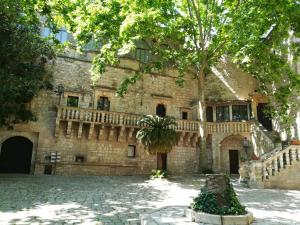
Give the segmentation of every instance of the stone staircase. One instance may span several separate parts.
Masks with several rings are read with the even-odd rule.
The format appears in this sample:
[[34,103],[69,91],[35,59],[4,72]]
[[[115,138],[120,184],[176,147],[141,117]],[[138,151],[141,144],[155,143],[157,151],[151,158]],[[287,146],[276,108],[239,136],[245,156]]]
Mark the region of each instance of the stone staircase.
[[278,137],[273,133],[266,130],[262,125],[255,121],[251,129],[251,138],[254,152],[258,153],[260,160],[254,160],[243,163],[240,167],[240,180],[246,182],[250,187],[271,188],[294,189],[300,189],[300,145],[290,145],[282,149],[281,143],[276,144],[275,142]]
[[300,146],[296,145],[291,145],[280,151],[274,152],[271,156],[266,159],[262,161],[262,169],[263,173],[262,175],[262,179],[265,188],[272,188],[295,189],[300,189],[300,163],[299,159],[300,155]]
[[276,144],[276,139],[280,138],[274,133],[265,129],[262,124],[255,120],[251,127],[251,136],[253,148],[254,152],[258,153],[259,156],[268,154],[269,153],[276,149],[276,151],[280,149],[281,147],[281,143]]
[[244,163],[240,168],[240,180],[247,182],[250,187],[259,188],[270,188],[293,189],[300,189],[300,145],[291,145],[281,150],[276,148],[272,151],[266,154],[259,160],[254,160]]

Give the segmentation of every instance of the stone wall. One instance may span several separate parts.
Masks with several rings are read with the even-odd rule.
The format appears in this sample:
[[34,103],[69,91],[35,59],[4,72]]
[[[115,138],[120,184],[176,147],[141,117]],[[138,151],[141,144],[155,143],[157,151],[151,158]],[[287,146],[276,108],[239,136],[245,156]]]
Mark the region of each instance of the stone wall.
[[265,188],[271,188],[290,189],[300,189],[300,172],[299,174],[300,168],[300,163],[299,161],[292,165],[288,165],[288,168],[287,168],[283,170],[275,176],[270,178],[270,180],[266,181],[264,185]]
[[208,101],[217,101],[240,100],[247,100],[251,99],[249,94],[254,92],[257,88],[257,81],[251,76],[235,66],[233,63],[229,62],[228,59],[223,59],[218,65],[212,68],[212,72],[207,76],[206,81],[206,87],[205,91]]
[[[167,115],[180,119],[182,111],[188,111],[188,119],[196,119],[192,111],[191,105],[192,100],[196,98],[197,90],[197,83],[187,74],[184,88],[180,88],[175,82],[176,71],[167,71],[165,75],[157,74],[148,74],[143,76],[143,78],[134,85],[130,87],[124,98],[118,97],[115,94],[117,88],[125,77],[131,76],[134,72],[133,69],[137,67],[136,62],[129,60],[122,60],[120,67],[109,67],[105,73],[97,80],[93,82],[89,71],[91,67],[91,63],[87,62],[72,60],[65,58],[58,58],[54,69],[55,79],[55,85],[63,84],[65,88],[65,92],[63,102],[66,102],[67,95],[80,96],[79,101],[79,106],[91,106],[91,108],[97,108],[97,101],[100,96],[105,96],[109,98],[110,102],[110,111],[144,114],[155,114],[157,104],[165,104],[167,111]],[[93,83],[95,86],[91,86]]]
[[244,155],[244,149],[242,145],[242,141],[245,136],[249,141],[250,137],[250,133],[241,133],[237,134],[233,133],[218,133],[220,134],[216,134],[212,135],[212,142],[213,168],[215,172],[218,172],[229,173],[229,164],[230,166],[229,157],[229,150],[238,150],[239,152],[239,157]]
[[[79,96],[79,108],[96,108],[98,96],[105,96],[109,98],[111,103],[110,111],[140,114],[155,114],[156,104],[165,104],[168,115],[181,119],[181,111],[187,111],[189,120],[193,115],[190,103],[195,97],[196,91],[196,83],[188,76],[185,87],[181,88],[175,85],[174,71],[166,71],[165,75],[155,74],[147,74],[134,86],[130,87],[128,93],[124,98],[116,97],[115,92],[122,79],[126,76],[131,75],[137,63],[133,61],[126,60],[121,62],[121,67],[110,67],[100,80],[93,87],[90,73],[91,63],[84,60],[77,60],[59,56],[53,66],[49,64],[49,69],[53,69],[54,79],[54,88],[63,83],[65,91],[62,97],[53,91],[42,91],[31,101],[31,108],[38,120],[20,124],[16,124],[13,131],[0,129],[0,144],[8,138],[17,135],[27,137],[34,143],[34,153],[32,159],[32,173],[43,174],[45,165],[51,165],[48,157],[51,152],[59,152],[62,160],[56,165],[55,174],[70,174],[118,175],[149,174],[156,166],[156,156],[148,155],[141,144],[135,139],[135,133],[131,134],[133,138],[118,140],[116,136],[120,128],[105,127],[103,134],[99,135],[99,127],[95,126],[92,136],[88,138],[89,124],[83,124],[82,133],[80,139],[78,135],[79,123],[73,123],[70,138],[66,134],[67,121],[60,123],[58,138],[54,136],[56,123],[57,111],[56,106],[60,103],[65,105],[68,96]],[[190,145],[177,145],[168,156],[168,168],[171,173],[189,173],[196,172],[198,163],[197,148]],[[128,145],[136,145],[136,157],[128,158]],[[76,156],[84,156],[84,162],[76,162]],[[116,130],[110,132],[111,128]]]

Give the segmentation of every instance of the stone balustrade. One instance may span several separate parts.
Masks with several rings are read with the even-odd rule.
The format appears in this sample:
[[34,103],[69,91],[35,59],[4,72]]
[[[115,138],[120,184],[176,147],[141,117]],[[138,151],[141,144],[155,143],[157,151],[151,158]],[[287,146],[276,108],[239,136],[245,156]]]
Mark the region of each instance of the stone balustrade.
[[[142,115],[132,114],[126,113],[106,111],[102,111],[94,109],[86,109],[74,107],[66,107],[58,106],[57,119],[63,121],[70,121],[87,123],[100,124],[108,124],[114,126],[138,127],[137,122],[144,116]],[[199,121],[183,120],[176,120],[177,125],[174,128],[179,131],[183,131],[197,133],[199,128]]]
[[262,164],[262,172],[263,170],[262,178],[263,180],[267,180],[276,175],[285,169],[289,166],[294,164],[295,163],[299,162],[300,154],[300,146],[295,145],[291,145],[284,149],[284,150],[276,152],[271,156],[263,161]]
[[244,122],[217,122],[219,123],[211,122],[207,122],[207,133],[211,134],[216,133],[250,133],[251,131],[251,125],[254,123],[251,121],[246,121]]
[[[113,126],[139,128],[137,123],[144,115],[133,114],[120,112],[104,111],[93,109],[87,109],[75,107],[58,106],[57,119],[57,125],[61,121],[75,122],[79,122],[97,125],[97,124]],[[208,134],[219,133],[247,133],[251,132],[253,121],[245,121],[241,122],[225,122],[219,123],[211,122],[207,122],[206,126],[206,130]],[[182,132],[198,133],[199,127],[199,121],[185,120],[176,120],[175,130]]]

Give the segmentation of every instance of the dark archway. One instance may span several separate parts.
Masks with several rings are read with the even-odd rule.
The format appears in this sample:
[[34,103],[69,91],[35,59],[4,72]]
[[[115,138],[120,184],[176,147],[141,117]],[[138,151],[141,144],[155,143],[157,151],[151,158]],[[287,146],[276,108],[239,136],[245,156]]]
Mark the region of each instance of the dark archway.
[[165,117],[166,115],[166,107],[162,104],[158,104],[156,108],[156,115],[157,115],[161,117]]
[[33,144],[31,141],[24,137],[19,136],[15,136],[8,139],[2,143],[0,155],[0,173],[24,173],[28,174],[30,173],[31,163]]
[[259,103],[257,106],[257,119],[268,131],[272,131],[272,119],[268,116],[266,114],[265,109],[269,106],[265,103]]

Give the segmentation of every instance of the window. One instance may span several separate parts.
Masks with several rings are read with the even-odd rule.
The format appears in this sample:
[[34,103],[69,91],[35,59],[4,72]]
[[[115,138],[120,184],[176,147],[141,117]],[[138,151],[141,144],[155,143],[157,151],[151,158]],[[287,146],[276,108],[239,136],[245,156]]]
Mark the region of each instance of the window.
[[228,121],[230,120],[229,113],[229,106],[217,106],[216,109],[216,121],[219,122],[223,122]]
[[135,158],[136,154],[136,146],[134,145],[128,145],[128,151],[127,156],[130,158]]
[[81,163],[85,161],[85,157],[82,155],[75,155],[75,162],[77,162]]
[[166,109],[164,105],[162,104],[158,104],[156,108],[156,115],[157,115],[161,117],[165,117],[166,115]]
[[232,108],[232,119],[233,121],[237,121],[248,120],[248,112],[247,105],[233,105]]
[[147,63],[148,62],[150,58],[150,54],[149,50],[146,49],[136,48],[134,55],[135,59],[136,59],[143,63]]
[[67,106],[74,107],[78,107],[79,99],[79,97],[73,96],[68,96],[67,101]]
[[[59,33],[54,34],[55,38],[60,42],[63,43],[67,41],[68,41],[68,34],[66,30],[62,29],[57,32]],[[50,28],[46,27],[42,28],[41,32],[41,36],[45,38],[50,36],[52,34],[52,30]]]
[[68,34],[66,30],[59,30],[59,32],[55,34],[55,37],[59,42],[64,43],[68,40]]
[[54,167],[50,164],[46,164],[44,167],[44,174],[47,175],[51,175],[52,173],[53,168],[51,167]]
[[206,109],[206,116],[207,122],[213,122],[213,107],[209,106],[207,106]]
[[188,118],[188,112],[183,111],[182,114],[182,118],[183,120],[187,120]]
[[110,107],[110,102],[108,98],[108,97],[101,96],[98,101],[97,104],[97,108],[98,110],[102,110],[109,111]]

